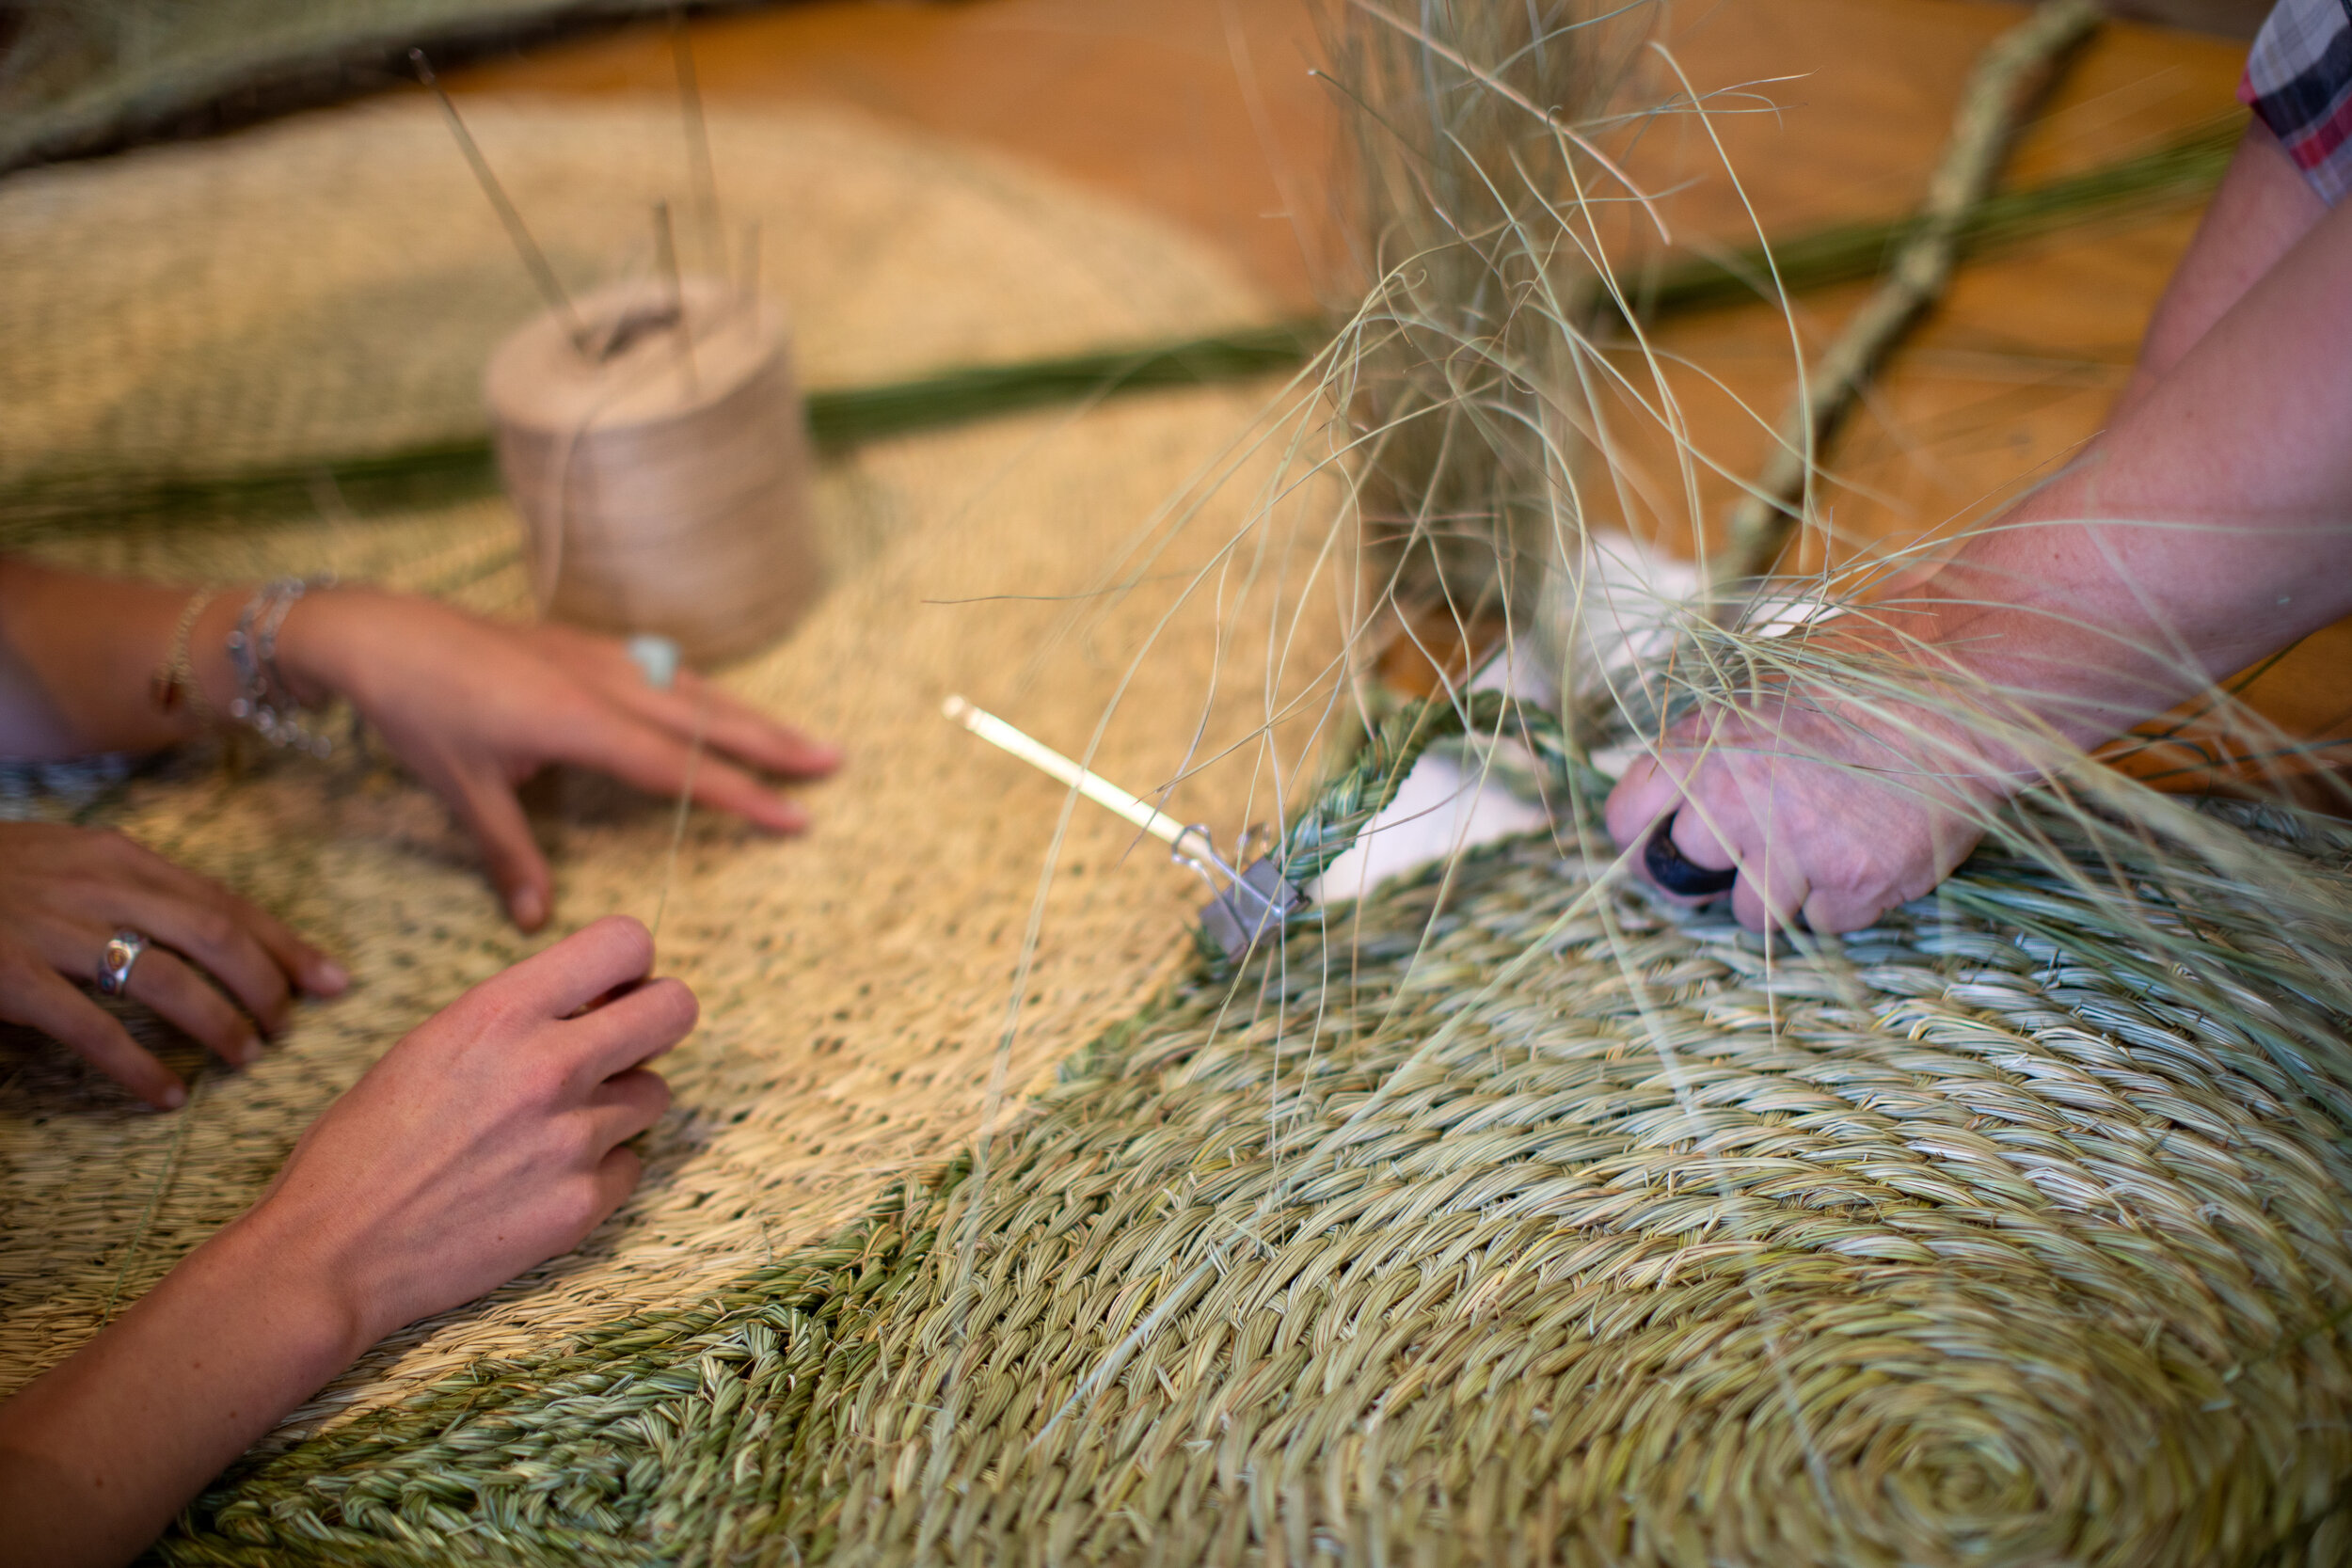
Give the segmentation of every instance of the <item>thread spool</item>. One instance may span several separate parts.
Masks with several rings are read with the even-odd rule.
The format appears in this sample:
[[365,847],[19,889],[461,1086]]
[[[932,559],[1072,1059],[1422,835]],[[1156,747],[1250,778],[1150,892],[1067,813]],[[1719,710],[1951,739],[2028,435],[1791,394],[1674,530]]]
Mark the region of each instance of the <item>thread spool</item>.
[[820,574],[810,531],[810,457],[785,325],[775,306],[705,277],[616,283],[576,301],[577,343],[571,323],[552,310],[517,330],[494,352],[485,381],[504,487],[522,518],[540,614],[614,635],[657,634],[675,641],[689,662],[706,665],[746,655],[781,635],[818,594]]

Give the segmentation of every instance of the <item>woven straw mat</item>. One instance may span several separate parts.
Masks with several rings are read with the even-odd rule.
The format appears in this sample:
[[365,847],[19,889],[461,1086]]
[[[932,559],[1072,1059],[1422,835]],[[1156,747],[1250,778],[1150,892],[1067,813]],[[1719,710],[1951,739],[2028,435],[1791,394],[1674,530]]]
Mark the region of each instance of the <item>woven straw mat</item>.
[[[966,1143],[980,1122],[1042,873],[1057,866],[1006,1071],[1010,1092],[1140,1002],[1180,955],[1198,885],[1107,813],[1078,808],[1054,853],[1067,792],[942,720],[940,700],[958,690],[1074,754],[1119,697],[1095,761],[1135,788],[1183,779],[1169,809],[1231,830],[1280,810],[1250,737],[1278,696],[1323,677],[1339,646],[1332,594],[1314,585],[1330,499],[1302,493],[1199,594],[1183,590],[1252,515],[1247,472],[1194,514],[1160,510],[1223,458],[1267,395],[1263,388],[1138,399],[868,447],[820,474],[817,493],[835,585],[787,643],[729,674],[731,688],[850,749],[845,773],[807,793],[815,830],[787,843],[696,813],[670,875],[672,807],[580,776],[547,781],[531,802],[555,863],[560,926],[620,911],[660,922],[661,963],[701,994],[704,1024],[666,1064],[677,1108],[649,1137],[640,1194],[578,1252],[384,1345],[294,1424],[626,1313],[678,1303],[842,1225],[902,1172]],[[480,368],[499,335],[536,308],[515,257],[428,103],[321,113],[226,141],[18,176],[0,188],[0,467],[280,464],[480,430]],[[437,801],[389,770],[348,756],[323,764],[267,758],[233,777],[207,758],[183,759],[96,800],[18,781],[14,810],[56,815],[77,806],[271,906],[351,964],[352,993],[314,1006],[254,1069],[207,1075],[187,1113],[151,1117],[38,1038],[0,1043],[0,1391],[63,1355],[252,1197],[314,1115],[409,1026],[534,946],[503,924],[469,846]],[[1034,176],[833,117],[712,116],[724,215],[761,222],[768,289],[794,313],[806,382],[874,383],[931,368],[1208,331],[1265,318],[1262,304],[1193,241]],[[323,495],[321,519],[239,529],[231,519],[120,527],[40,542],[52,561],[180,579],[329,568],[516,614],[527,599],[512,513],[500,501],[356,520]],[[469,104],[475,133],[542,243],[573,281],[628,267],[656,196],[684,197],[684,147],[674,112]]]
[[1226,982],[1196,977],[1094,1044],[987,1158],[910,1184],[828,1244],[780,1257],[690,1308],[598,1327],[564,1352],[496,1366],[232,1474],[166,1546],[184,1563],[1379,1563],[2078,1565],[2329,1564],[2345,1560],[2352,1377],[2342,1323],[2352,1286],[2343,1119],[2318,1111],[2199,983],[2041,932],[2097,929],[2095,904],[2046,874],[1979,861],[1950,890],[1807,959],[1712,919],[1677,925],[1582,856],[1521,843],[1390,891]]

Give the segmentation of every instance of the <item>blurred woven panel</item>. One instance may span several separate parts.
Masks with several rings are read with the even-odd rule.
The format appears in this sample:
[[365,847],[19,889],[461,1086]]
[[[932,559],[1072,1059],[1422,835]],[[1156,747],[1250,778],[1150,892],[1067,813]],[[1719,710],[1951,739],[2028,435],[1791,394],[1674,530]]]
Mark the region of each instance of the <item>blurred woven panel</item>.
[[6,74],[0,74],[0,168],[113,150],[144,138],[206,131],[381,87],[405,75],[406,50],[421,43],[449,56],[663,9],[658,0],[210,0],[204,5],[158,5],[150,0],[73,0],[10,8]]
[[[221,142],[151,150],[100,164],[28,171],[0,186],[1,496],[87,492],[133,476],[208,475],[403,452],[486,434],[480,378],[491,346],[542,305],[435,106],[419,96],[297,118]],[[1273,313],[1206,245],[1006,162],[949,151],[837,111],[712,112],[708,122],[719,188],[719,233],[696,217],[685,133],[674,109],[469,99],[467,122],[556,271],[572,291],[652,270],[655,200],[671,201],[685,265],[733,277],[755,224],[764,286],[788,310],[803,386],[869,385],[935,370],[1182,337],[1268,320]]]
[[[567,1354],[493,1368],[228,1477],[165,1548],[169,1561],[828,1562],[2072,1564],[2330,1564],[2351,1552],[2352,1383],[2344,1323],[2352,1249],[2340,1069],[2310,1099],[2193,983],[2121,978],[2098,904],[2064,877],[1980,856],[1955,889],[1809,958],[1709,921],[1682,924],[1546,845],[1520,844],[1383,893],[1227,983],[1194,974],[1073,1061],[1021,1128],[889,1199],[828,1244],[784,1255],[688,1309],[596,1328]],[[2310,844],[2321,874],[2342,877],[2343,843]]]
[[[850,1220],[908,1169],[939,1161],[977,1132],[994,1071],[1013,1093],[1167,981],[1198,886],[1130,829],[942,720],[941,698],[958,690],[1137,790],[1173,786],[1170,810],[1230,829],[1282,811],[1265,765],[1279,744],[1290,778],[1304,731],[1267,723],[1339,657],[1328,494],[1311,483],[1262,508],[1245,434],[1267,397],[1265,388],[1151,397],[865,447],[825,467],[817,489],[835,584],[785,644],[725,673],[727,687],[849,748],[843,776],[808,793],[816,828],[789,843],[696,814],[672,863],[673,806],[581,776],[551,776],[530,798],[566,927],[618,911],[660,923],[661,963],[701,994],[701,1031],[665,1064],[678,1104],[650,1139],[640,1195],[580,1252],[381,1348],[295,1425],[627,1314],[683,1303]],[[250,759],[236,772],[199,755],[75,793],[16,792],[11,812],[86,811],[274,908],[349,961],[358,981],[347,999],[313,1007],[257,1069],[206,1079],[188,1115],[151,1117],[30,1036],[0,1044],[0,1389],[56,1361],[253,1196],[307,1123],[408,1026],[538,944],[503,925],[472,850],[437,802],[373,755]],[[97,229],[95,214],[184,239],[117,272],[51,265],[45,277],[86,318],[15,311],[29,286],[10,275],[14,331],[85,320],[89,353],[10,365],[11,399],[60,451],[287,453],[465,417],[498,325],[532,309],[453,151],[421,135],[421,116],[372,109],[26,181],[0,203]],[[828,120],[739,121],[719,142],[729,211],[771,214],[766,248],[816,359],[845,378],[1247,317],[1257,302],[1182,237],[1038,180]],[[147,521],[41,535],[40,555],[90,568],[181,578],[324,570],[442,594],[490,614],[525,611],[515,517],[501,500],[350,518],[326,499],[313,519]],[[514,112],[483,131],[548,244],[572,256],[635,230],[632,185],[675,153],[675,122],[660,116]],[[378,210],[430,183],[446,203],[423,214]],[[288,200],[287,240],[262,241],[273,192]],[[1227,470],[1240,476],[1207,501],[1186,486]]]

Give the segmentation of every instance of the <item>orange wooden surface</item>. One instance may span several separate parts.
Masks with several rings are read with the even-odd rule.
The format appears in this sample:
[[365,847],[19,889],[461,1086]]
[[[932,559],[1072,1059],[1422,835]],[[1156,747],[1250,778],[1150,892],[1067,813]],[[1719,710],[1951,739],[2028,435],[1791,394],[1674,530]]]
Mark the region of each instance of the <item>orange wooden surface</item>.
[[[1005,150],[1169,215],[1228,248],[1288,308],[1310,309],[1330,222],[1331,90],[1307,74],[1321,54],[1305,0],[975,0],[933,5],[821,0],[691,23],[697,76],[708,103],[796,99],[853,107],[882,119]],[[666,24],[654,23],[449,75],[452,90],[673,95],[675,79]]]

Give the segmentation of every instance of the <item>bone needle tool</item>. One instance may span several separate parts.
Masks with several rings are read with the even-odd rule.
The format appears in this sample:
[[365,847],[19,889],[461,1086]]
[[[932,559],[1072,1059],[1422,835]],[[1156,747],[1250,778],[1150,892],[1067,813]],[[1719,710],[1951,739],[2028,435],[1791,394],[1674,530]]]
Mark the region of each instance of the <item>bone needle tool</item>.
[[[1201,912],[1202,927],[1231,959],[1238,960],[1266,936],[1279,934],[1285,921],[1308,908],[1306,891],[1287,880],[1274,856],[1264,856],[1240,872],[1216,853],[1213,836],[1204,824],[1184,824],[956,694],[943,702],[944,716],[983,739],[1026,762],[1170,846],[1173,859],[1193,868],[1208,882],[1214,896]],[[1208,870],[1213,865],[1229,885],[1220,891]]]
[[1190,829],[1172,817],[956,694],[943,702],[943,714],[983,739],[1035,767],[1144,831],[1176,847]]

